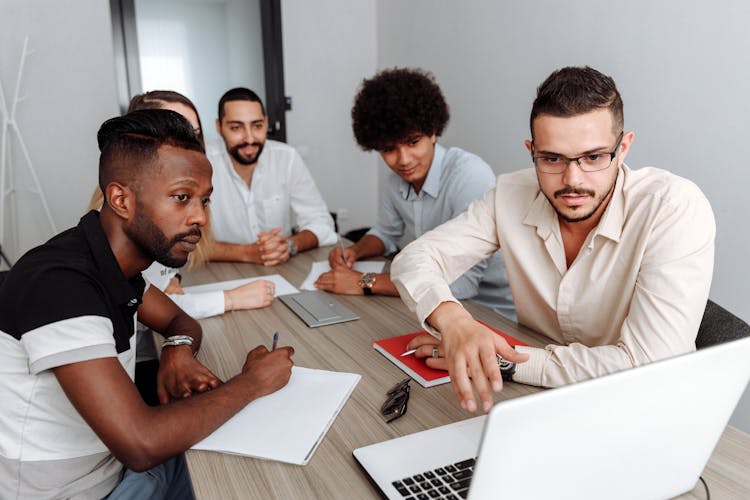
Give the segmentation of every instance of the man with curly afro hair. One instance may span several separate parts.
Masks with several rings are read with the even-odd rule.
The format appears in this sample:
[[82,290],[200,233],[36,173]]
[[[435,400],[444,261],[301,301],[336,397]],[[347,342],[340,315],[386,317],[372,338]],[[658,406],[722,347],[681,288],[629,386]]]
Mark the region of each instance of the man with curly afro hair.
[[[495,182],[495,176],[489,166],[479,157],[458,148],[446,148],[437,143],[449,120],[449,111],[441,90],[430,73],[417,69],[396,68],[383,71],[364,81],[355,99],[352,113],[353,132],[357,142],[366,151],[377,150],[391,171],[380,193],[381,204],[375,226],[359,241],[346,249],[337,246],[329,255],[331,271],[322,275],[316,283],[317,288],[337,293],[399,295],[388,274],[359,273],[352,268],[355,261],[369,257],[393,254],[425,233],[465,211],[469,205],[490,190]],[[449,287],[457,299],[472,299],[500,313],[514,318],[515,314],[502,259],[498,252],[463,273]]]

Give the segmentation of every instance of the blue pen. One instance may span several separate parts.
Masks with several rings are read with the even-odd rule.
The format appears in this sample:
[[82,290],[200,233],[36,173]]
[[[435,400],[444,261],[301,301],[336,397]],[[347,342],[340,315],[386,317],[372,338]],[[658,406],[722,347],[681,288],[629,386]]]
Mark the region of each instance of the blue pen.
[[271,351],[273,351],[276,349],[278,342],[279,337],[279,333],[278,331],[274,333]]

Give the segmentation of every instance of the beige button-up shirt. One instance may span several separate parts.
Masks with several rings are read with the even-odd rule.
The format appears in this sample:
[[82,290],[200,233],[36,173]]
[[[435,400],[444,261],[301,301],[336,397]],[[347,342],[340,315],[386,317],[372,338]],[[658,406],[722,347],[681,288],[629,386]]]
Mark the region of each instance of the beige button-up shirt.
[[695,339],[709,292],[713,268],[715,223],[711,206],[696,184],[655,167],[634,170],[621,166],[612,197],[597,227],[591,231],[573,263],[568,269],[557,214],[540,189],[533,168],[499,176],[495,187],[465,212],[412,242],[396,257],[390,271],[403,299],[427,329],[438,335],[424,321],[441,302],[454,301],[447,284],[474,264],[501,248],[519,322],[549,337],[554,344],[543,348],[519,347],[517,351],[529,353],[529,360],[516,368],[515,381],[541,386],[555,386],[594,377],[694,350]]

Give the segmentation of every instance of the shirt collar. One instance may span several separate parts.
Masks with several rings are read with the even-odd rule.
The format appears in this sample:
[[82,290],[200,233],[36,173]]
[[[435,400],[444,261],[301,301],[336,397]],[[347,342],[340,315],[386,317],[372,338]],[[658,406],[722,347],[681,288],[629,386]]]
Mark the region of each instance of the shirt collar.
[[436,142],[434,150],[433,158],[424,183],[419,194],[416,194],[411,186],[408,182],[401,180],[399,188],[403,199],[408,200],[418,198],[427,194],[436,199],[440,190],[440,182],[442,175],[443,165],[446,149]]
[[[624,164],[618,173],[612,195],[599,223],[595,229],[589,245],[592,245],[597,234],[618,242],[621,235],[625,216],[625,207],[623,187],[629,168]],[[537,233],[541,238],[546,240],[555,230],[559,223],[557,215],[552,205],[541,190],[540,188],[536,197],[529,209],[523,223],[537,228]]]
[[89,246],[96,266],[100,274],[101,281],[108,288],[109,292],[118,304],[136,307],[142,302],[142,298],[146,283],[139,272],[131,280],[126,279],[112,251],[111,247],[101,226],[98,211],[92,210],[81,218],[78,227],[81,231]]

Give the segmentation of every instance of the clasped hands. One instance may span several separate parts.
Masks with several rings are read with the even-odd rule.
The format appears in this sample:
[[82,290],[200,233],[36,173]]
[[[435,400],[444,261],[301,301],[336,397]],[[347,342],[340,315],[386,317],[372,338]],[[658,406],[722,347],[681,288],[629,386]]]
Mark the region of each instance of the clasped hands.
[[358,283],[363,273],[353,270],[353,266],[357,259],[357,253],[350,247],[344,249],[343,254],[340,247],[335,247],[329,254],[328,260],[331,270],[320,275],[315,283],[315,287],[322,290],[339,294],[358,295],[362,295],[365,293]]
[[262,232],[258,234],[258,240],[255,244],[259,254],[260,263],[266,266],[274,266],[288,261],[290,257],[290,250],[286,238],[280,234],[282,228],[278,227],[266,232]]

